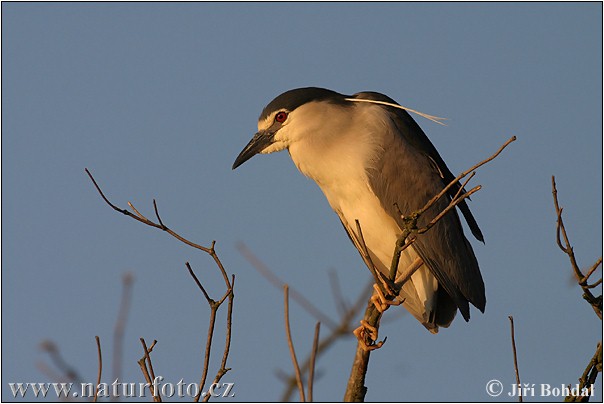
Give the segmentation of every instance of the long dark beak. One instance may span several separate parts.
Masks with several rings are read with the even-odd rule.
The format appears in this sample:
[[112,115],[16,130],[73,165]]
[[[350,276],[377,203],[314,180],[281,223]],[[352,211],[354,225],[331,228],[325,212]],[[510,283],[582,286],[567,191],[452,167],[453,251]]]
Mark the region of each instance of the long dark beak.
[[237,157],[232,167],[233,171],[235,169],[251,158],[255,155],[259,153],[272,143],[274,140],[272,132],[264,131],[256,133],[250,141],[240,153]]

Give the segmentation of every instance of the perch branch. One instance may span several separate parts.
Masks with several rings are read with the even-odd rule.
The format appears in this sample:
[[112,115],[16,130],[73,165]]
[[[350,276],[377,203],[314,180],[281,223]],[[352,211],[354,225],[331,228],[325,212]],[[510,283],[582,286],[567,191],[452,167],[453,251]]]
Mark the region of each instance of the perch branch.
[[[448,212],[482,187],[477,186],[467,192],[463,192],[463,186],[459,185],[461,180],[471,173],[470,178],[474,176],[474,171],[494,159],[511,143],[517,139],[513,135],[490,157],[476,164],[460,174],[431,199],[421,208],[407,216],[402,216],[404,223],[401,236],[397,240],[394,251],[389,274],[389,280],[395,282],[400,258],[400,254],[416,240],[417,234],[421,234],[427,231]],[[365,383],[365,378],[369,361],[370,353],[359,339],[350,376],[343,401],[364,401],[367,390]],[[458,191],[445,208],[422,228],[418,229],[417,224],[419,217],[427,211],[456,184],[460,187],[461,191]],[[365,312],[364,323],[378,330],[381,315],[370,300]],[[401,284],[393,290],[396,294],[400,293]],[[468,181],[463,182],[465,186]]]
[[[373,282],[369,282],[359,295],[355,302],[347,310],[340,318],[339,323],[336,328],[330,330],[330,333],[319,342],[316,356],[317,358],[326,352],[338,341],[343,338],[349,338],[353,336],[352,332],[354,321],[365,304],[366,297],[373,290],[372,286]],[[286,378],[286,388],[280,400],[280,401],[285,402],[291,401],[291,397],[297,386],[297,382],[295,374]],[[309,355],[304,362],[301,368],[301,373],[306,373],[310,367],[311,356]]]

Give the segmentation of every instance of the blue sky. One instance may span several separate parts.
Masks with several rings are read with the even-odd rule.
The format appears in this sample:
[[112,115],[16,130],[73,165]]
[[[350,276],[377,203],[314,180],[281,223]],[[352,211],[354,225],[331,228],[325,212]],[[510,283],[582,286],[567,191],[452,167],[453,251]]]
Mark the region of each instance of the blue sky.
[[[112,202],[126,208],[128,200],[151,218],[154,197],[166,224],[189,239],[208,246],[213,239],[226,270],[237,275],[230,371],[222,381],[235,383],[236,400],[277,401],[284,389],[276,370],[291,371],[282,318],[282,293],[260,276],[236,249],[236,242],[243,242],[277,274],[332,317],[337,315],[327,272],[336,270],[345,296],[353,302],[370,276],[317,186],[297,172],[286,153],[257,157],[236,171],[230,170],[235,157],[255,132],[258,113],[277,94],[296,87],[319,86],[350,94],[364,90],[381,91],[408,107],[448,118],[446,128],[414,116],[455,174],[492,154],[512,134],[519,138],[499,158],[480,170],[473,182],[484,187],[469,203],[485,235],[486,244],[473,243],[487,287],[486,314],[473,310],[469,324],[458,317],[451,327],[433,336],[410,316],[388,311],[380,333],[389,339],[372,357],[367,380],[369,401],[506,401],[486,395],[485,383],[498,378],[508,390],[514,381],[508,315],[514,317],[522,382],[557,386],[576,383],[601,338],[601,326],[572,280],[568,260],[555,245],[555,216],[551,194],[551,176],[555,174],[567,229],[581,266],[588,267],[602,254],[602,3],[260,3],[92,3],[2,3],[2,400],[12,399],[8,382],[52,381],[36,367],[49,358],[38,347],[42,340],[53,339],[86,381],[95,381],[97,368],[94,335],[100,335],[107,367],[103,380],[110,383],[111,341],[121,293],[120,280],[124,271],[134,274],[133,301],[125,335],[123,381],[143,381],[137,362],[141,355],[139,337],[159,341],[153,353],[155,371],[170,382],[198,382],[209,309],[183,265],[189,261],[208,290],[216,297],[223,293],[222,279],[209,257],[108,209],[83,171],[88,166]],[[356,343],[348,337],[319,359],[314,398],[329,401],[342,399]],[[315,319],[292,302],[291,321],[299,358],[310,350]],[[212,370],[221,354],[222,329],[219,324]],[[596,398],[603,399],[600,378]]]

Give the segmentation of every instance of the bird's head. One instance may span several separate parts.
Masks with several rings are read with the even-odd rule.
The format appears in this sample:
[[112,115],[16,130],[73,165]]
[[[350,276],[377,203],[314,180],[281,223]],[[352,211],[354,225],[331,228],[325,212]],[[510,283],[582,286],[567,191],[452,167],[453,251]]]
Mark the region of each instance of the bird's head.
[[337,112],[351,106],[346,100],[346,96],[330,90],[312,87],[290,90],[280,95],[270,102],[263,110],[258,121],[258,131],[237,157],[233,165],[233,169],[238,167],[258,153],[267,154],[287,149],[303,140],[320,142],[325,141],[331,131],[330,128],[341,128],[347,124],[346,115]]

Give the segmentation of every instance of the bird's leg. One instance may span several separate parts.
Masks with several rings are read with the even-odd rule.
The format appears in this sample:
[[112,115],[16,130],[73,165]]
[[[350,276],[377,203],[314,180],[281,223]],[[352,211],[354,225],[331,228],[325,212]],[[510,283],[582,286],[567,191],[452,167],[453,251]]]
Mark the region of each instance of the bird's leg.
[[376,342],[378,338],[378,332],[377,328],[371,325],[365,320],[360,321],[361,326],[354,330],[353,333],[357,338],[359,342],[361,348],[366,351],[370,351],[381,348],[385,341],[380,341]]

